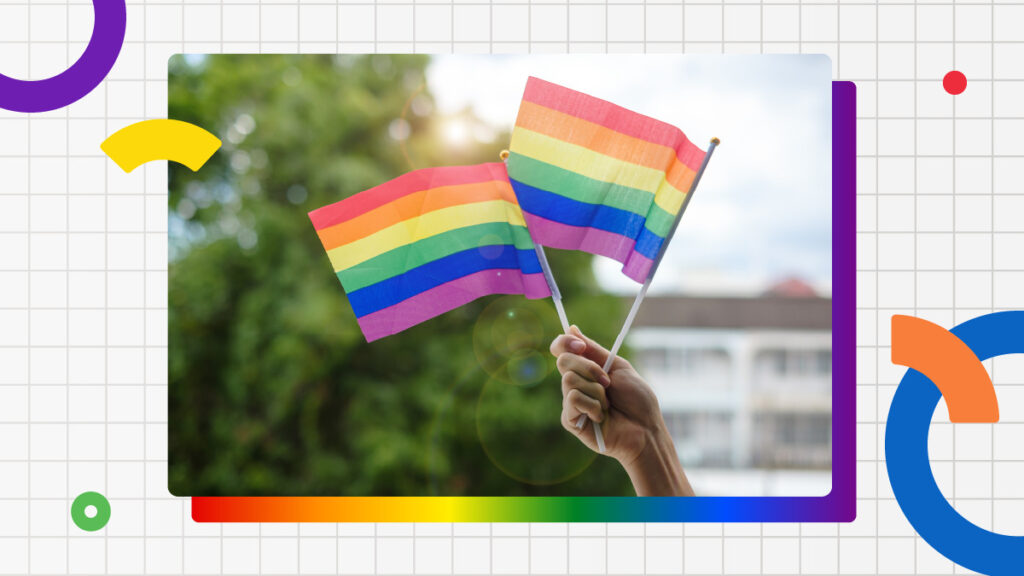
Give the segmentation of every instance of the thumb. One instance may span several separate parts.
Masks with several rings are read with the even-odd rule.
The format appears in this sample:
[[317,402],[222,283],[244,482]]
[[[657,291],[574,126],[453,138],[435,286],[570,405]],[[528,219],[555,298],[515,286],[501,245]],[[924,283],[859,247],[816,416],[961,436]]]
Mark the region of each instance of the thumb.
[[[587,347],[581,355],[593,361],[603,368],[610,354],[608,350],[592,339],[582,333],[576,325],[572,325],[569,330],[573,335],[583,340]],[[629,364],[620,357],[616,357],[609,371],[625,367]]]

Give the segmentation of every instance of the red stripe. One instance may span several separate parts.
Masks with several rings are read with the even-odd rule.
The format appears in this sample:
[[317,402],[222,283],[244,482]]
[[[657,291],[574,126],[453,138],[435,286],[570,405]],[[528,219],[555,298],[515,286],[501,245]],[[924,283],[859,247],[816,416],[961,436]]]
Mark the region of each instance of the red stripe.
[[530,102],[588,121],[629,136],[668,147],[675,150],[679,161],[697,171],[706,153],[691,142],[680,129],[672,125],[632,111],[607,101],[534,77],[529,77],[523,99]]
[[344,222],[413,193],[439,187],[494,181],[509,182],[504,163],[497,162],[468,166],[457,166],[421,169],[410,172],[375,187],[351,196],[345,199],[310,212],[309,216],[316,230],[320,230]]

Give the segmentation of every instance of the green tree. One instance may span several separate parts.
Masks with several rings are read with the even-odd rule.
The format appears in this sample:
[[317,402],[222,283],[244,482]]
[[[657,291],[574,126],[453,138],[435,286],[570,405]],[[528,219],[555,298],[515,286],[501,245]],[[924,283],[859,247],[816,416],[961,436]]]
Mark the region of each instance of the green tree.
[[[169,117],[197,124],[220,136],[225,145],[197,174],[173,163],[170,169],[170,216],[169,333],[170,489],[185,495],[632,495],[628,479],[615,462],[595,456],[559,427],[560,381],[546,347],[559,330],[551,300],[529,301],[520,296],[484,298],[399,334],[367,345],[306,213],[417,168],[495,161],[509,134],[489,135],[469,109],[452,118],[437,114],[424,81],[427,56],[259,56],[174,57],[169,64]],[[611,341],[622,318],[618,299],[596,289],[588,254],[549,251],[571,317],[598,340]],[[479,140],[462,147],[441,137],[449,122],[462,122]]]

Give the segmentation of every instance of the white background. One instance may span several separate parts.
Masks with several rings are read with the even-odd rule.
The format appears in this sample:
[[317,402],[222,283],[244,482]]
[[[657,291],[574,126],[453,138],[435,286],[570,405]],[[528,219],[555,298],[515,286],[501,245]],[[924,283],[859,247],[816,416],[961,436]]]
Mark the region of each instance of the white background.
[[[882,460],[885,413],[903,369],[890,364],[889,318],[895,313],[913,313],[948,327],[977,315],[1024,305],[1024,47],[1024,7],[1006,3],[672,3],[341,3],[157,2],[129,4],[127,42],[107,82],[71,108],[30,116],[0,111],[0,501],[0,572],[15,573],[530,573],[659,573],[950,574],[955,568],[915,536],[893,499]],[[134,121],[166,116],[166,60],[179,52],[375,52],[599,52],[824,53],[832,56],[834,77],[858,83],[858,520],[852,524],[680,525],[198,525],[189,520],[188,502],[166,492],[166,166],[156,162],[125,175],[97,148],[105,136]],[[956,508],[983,527],[1024,535],[1024,363],[1007,356],[992,363],[1003,418],[998,425],[933,426],[932,468]],[[22,78],[43,78],[61,71],[82,52],[93,22],[88,1],[0,2],[0,72]],[[92,534],[77,530],[67,514],[71,499],[86,489],[107,494],[114,510],[108,528]],[[940,78],[954,67],[968,75],[968,91],[954,98],[943,92]],[[947,419],[941,404],[935,419]]]

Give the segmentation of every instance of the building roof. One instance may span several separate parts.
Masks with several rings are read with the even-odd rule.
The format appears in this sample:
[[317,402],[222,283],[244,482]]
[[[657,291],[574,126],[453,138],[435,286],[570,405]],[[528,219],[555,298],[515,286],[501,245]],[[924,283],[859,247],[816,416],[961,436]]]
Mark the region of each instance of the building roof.
[[799,297],[815,297],[817,294],[811,285],[797,277],[788,277],[777,282],[767,289],[762,296]]
[[[803,330],[832,330],[832,298],[771,296],[751,297],[697,297],[679,296],[665,297],[647,296],[639,309],[634,326],[647,327],[723,328],[727,329],[748,328]],[[633,298],[627,298],[627,306],[632,304]]]

